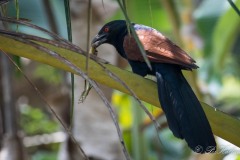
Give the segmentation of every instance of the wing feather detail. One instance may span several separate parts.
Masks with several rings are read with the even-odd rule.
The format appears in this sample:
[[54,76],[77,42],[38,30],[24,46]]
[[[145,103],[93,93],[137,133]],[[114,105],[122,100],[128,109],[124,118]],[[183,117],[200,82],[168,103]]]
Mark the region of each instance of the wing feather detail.
[[[181,66],[185,69],[189,69],[189,70],[198,68],[198,66],[196,65],[194,60],[184,51],[179,47],[164,36],[158,31],[154,29],[138,29],[140,30],[136,30],[137,36],[138,34],[139,39],[147,53],[147,57],[149,58],[150,62],[176,64]],[[136,42],[133,36],[129,35],[126,35],[124,39],[123,46],[124,49],[127,56],[129,60],[140,61],[144,61]]]

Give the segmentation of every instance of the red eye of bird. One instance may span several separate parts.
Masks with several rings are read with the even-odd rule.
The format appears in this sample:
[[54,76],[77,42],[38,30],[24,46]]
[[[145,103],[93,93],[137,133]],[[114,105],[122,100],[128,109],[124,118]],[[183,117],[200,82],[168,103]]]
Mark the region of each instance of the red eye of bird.
[[104,32],[109,32],[109,27],[105,27],[104,30]]

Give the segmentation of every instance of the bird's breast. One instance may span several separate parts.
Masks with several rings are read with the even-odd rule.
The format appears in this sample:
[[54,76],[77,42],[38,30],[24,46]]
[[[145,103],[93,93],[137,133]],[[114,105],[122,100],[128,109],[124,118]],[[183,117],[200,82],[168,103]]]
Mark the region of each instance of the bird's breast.
[[[142,61],[141,51],[140,50],[133,36],[129,35],[126,35],[123,42],[123,48],[125,53],[127,57],[127,59],[137,61]],[[140,37],[138,38],[142,38],[144,37]]]

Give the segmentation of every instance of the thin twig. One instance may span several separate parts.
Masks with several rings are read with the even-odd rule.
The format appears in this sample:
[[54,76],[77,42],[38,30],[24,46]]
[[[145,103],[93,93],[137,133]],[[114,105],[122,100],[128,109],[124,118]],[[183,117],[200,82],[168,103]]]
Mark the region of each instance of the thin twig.
[[76,49],[75,49],[71,46],[67,45],[69,44],[63,43],[59,43],[61,42],[63,41],[61,41],[59,42],[59,41],[47,39],[40,37],[36,36],[23,33],[11,31],[0,29],[0,33],[7,35],[9,35],[23,38],[24,39],[28,39],[36,41],[45,43],[53,45],[57,47],[59,47],[74,51],[76,51]]
[[150,14],[151,26],[152,28],[153,26],[153,18],[152,9],[151,0],[148,0],[149,10]]
[[[51,40],[39,37],[32,35],[30,35],[22,33],[12,31],[2,30],[0,28],[0,33],[5,35],[8,36],[13,36],[20,37],[24,39],[29,39],[34,41],[41,42],[53,45],[54,46],[65,49],[75,52],[76,52],[82,55],[86,56],[86,52],[84,51],[79,47],[71,43],[69,44],[61,43],[61,41],[59,42],[60,41]],[[100,61],[104,63],[109,63],[103,59],[102,59],[98,57],[93,54],[90,54],[90,58],[93,60],[98,61]]]
[[173,32],[175,36],[177,42],[181,47],[182,45],[182,38],[180,34],[180,25],[179,14],[177,12],[176,7],[173,1],[174,0],[162,0],[162,3],[168,14],[168,16],[172,25],[173,29]]
[[71,43],[58,35],[43,28],[33,24],[26,22],[28,21],[20,20],[21,19],[17,20],[13,18],[0,17],[0,20],[3,21],[11,23],[19,24],[24,25],[31,28],[35,29],[44,33],[45,33],[50,36],[56,40],[61,41],[67,44],[69,44]]
[[[50,55],[64,63],[64,64],[68,66],[73,70],[80,75],[91,84],[100,97],[107,107],[109,111],[113,121],[116,127],[120,142],[126,159],[129,160],[130,160],[130,157],[127,151],[125,144],[123,140],[122,135],[119,124],[118,124],[116,116],[114,112],[110,103],[104,94],[94,81],[92,80],[82,71],[75,65],[57,53],[46,48],[34,42],[23,39],[22,39],[15,37],[11,37],[14,39],[23,43],[25,43],[34,47],[37,49],[42,51]],[[66,131],[70,131],[65,127]]]
[[125,0],[122,0],[122,4],[124,9],[126,13],[127,14],[128,14],[127,9],[127,4]]
[[[115,74],[109,70],[104,66],[100,63],[97,63],[102,67],[103,67],[106,72],[107,72],[109,76],[118,82],[126,88],[134,98],[140,105],[140,106],[148,116],[151,120],[152,122],[153,120],[153,123],[157,132],[158,132],[159,128],[160,130],[160,125],[156,120],[153,115],[149,112],[145,105],[140,100],[132,89],[123,81]],[[161,141],[160,137],[157,134],[157,137],[160,143],[162,144]]]
[[[87,36],[86,51],[87,49],[86,61],[85,68],[87,76],[88,74],[89,66],[90,50],[90,34],[91,28],[92,12],[92,1],[90,0],[88,0],[88,10],[87,27]],[[83,91],[79,100],[80,103],[83,103],[92,87],[85,79],[84,87],[84,91]]]
[[[27,22],[26,21],[18,20],[11,18],[0,17],[0,20],[11,23],[14,23],[24,25],[35,29],[43,32],[47,34],[53,38],[56,40],[50,40],[32,35],[28,35],[28,37],[34,37],[37,42],[39,37],[39,42],[40,41],[45,42],[43,41],[48,41],[47,43],[54,45],[54,46],[59,47],[73,51],[79,53],[83,55],[86,55],[87,53],[79,47],[70,42],[56,34],[49,31],[45,29]],[[106,63],[108,62],[92,54],[90,54],[90,58],[94,60],[104,62],[102,63]],[[17,32],[10,31],[2,30],[1,29],[1,33],[6,34],[16,34]],[[18,32],[19,34],[19,36],[22,36],[20,35],[21,34],[25,36],[28,34],[20,33]],[[5,33],[6,32],[8,33]],[[55,43],[52,43],[53,42]]]
[[[41,92],[36,86],[24,73],[18,66],[10,56],[1,49],[0,49],[9,59],[14,65],[23,75],[24,77],[28,82],[34,89],[36,92],[45,103],[53,114],[57,119],[63,127],[67,133],[79,150],[83,155],[86,160],[89,160],[84,151],[74,137],[71,132],[61,119],[54,110],[51,106],[47,101],[43,94]],[[24,43],[25,41],[28,44],[32,44],[24,40],[19,40]]]
[[124,15],[126,20],[129,25],[131,32],[131,33],[133,36],[136,42],[137,43],[143,57],[143,58],[147,65],[150,69],[151,71],[152,69],[151,64],[147,56],[146,51],[145,51],[143,46],[138,37],[134,28],[131,24],[130,20],[122,3],[121,4],[120,0],[117,0],[118,3]]
[[89,50],[90,46],[90,36],[91,26],[92,10],[92,1],[90,0],[88,0],[88,11],[87,26],[87,44],[86,48],[87,52],[86,61],[86,74],[88,74],[89,62],[90,52],[89,54],[90,48]]

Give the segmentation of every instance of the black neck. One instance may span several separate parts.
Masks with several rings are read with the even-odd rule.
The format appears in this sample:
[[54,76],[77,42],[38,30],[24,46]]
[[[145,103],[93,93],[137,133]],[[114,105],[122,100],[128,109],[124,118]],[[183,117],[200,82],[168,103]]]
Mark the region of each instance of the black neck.
[[127,33],[127,29],[123,29],[120,33],[119,31],[119,34],[115,36],[117,37],[116,40],[113,45],[114,45],[117,51],[123,58],[127,58],[125,52],[123,48],[123,44],[124,38],[125,37]]

